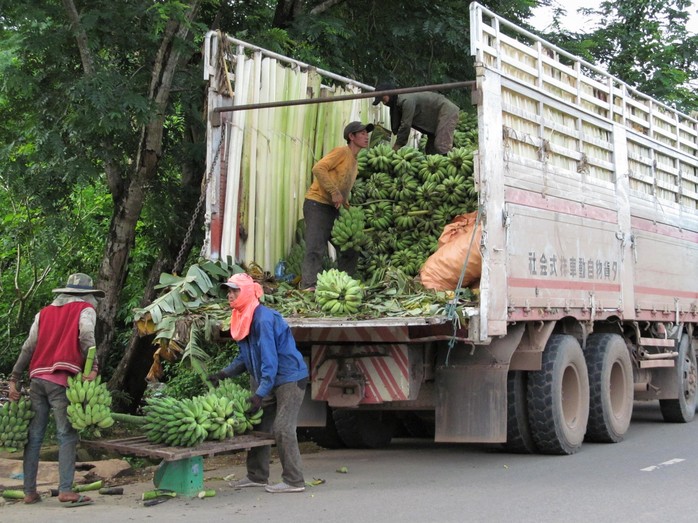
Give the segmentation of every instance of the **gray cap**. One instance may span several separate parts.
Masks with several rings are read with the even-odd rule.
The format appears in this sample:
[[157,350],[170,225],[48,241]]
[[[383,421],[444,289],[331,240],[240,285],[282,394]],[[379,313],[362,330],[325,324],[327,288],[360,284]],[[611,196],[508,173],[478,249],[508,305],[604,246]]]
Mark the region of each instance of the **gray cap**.
[[350,134],[358,132],[365,130],[370,133],[374,130],[374,125],[369,123],[365,125],[358,121],[351,122],[345,127],[343,135],[345,140],[348,140]]

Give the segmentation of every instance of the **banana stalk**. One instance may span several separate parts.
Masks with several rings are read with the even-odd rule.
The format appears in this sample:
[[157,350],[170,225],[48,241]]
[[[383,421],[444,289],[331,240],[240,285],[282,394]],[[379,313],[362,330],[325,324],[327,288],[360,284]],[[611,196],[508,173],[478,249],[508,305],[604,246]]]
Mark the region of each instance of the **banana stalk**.
[[89,375],[92,370],[93,365],[96,351],[96,347],[92,345],[88,350],[83,373],[85,375]]

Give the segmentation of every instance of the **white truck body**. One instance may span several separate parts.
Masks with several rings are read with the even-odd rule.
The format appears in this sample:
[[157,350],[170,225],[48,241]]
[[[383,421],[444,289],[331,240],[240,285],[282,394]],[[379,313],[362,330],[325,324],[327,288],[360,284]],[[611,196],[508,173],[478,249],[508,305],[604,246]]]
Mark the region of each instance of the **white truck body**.
[[[601,70],[515,26],[479,5],[472,2],[470,37],[476,64],[476,86],[471,94],[478,111],[479,147],[475,167],[482,232],[481,251],[483,260],[479,304],[466,310],[467,325],[455,325],[447,318],[388,318],[368,321],[288,318],[300,347],[310,357],[312,405],[334,408],[332,417],[344,443],[373,446],[389,440],[392,413],[415,413],[432,422],[436,441],[505,443],[515,450],[568,454],[577,450],[583,438],[619,442],[628,427],[633,400],[659,399],[666,420],[690,422],[695,411],[698,298],[698,121],[636,91]],[[229,160],[224,171],[213,170],[208,199],[209,245],[219,245],[220,184],[236,180],[223,207],[237,210],[242,195],[253,198]],[[209,110],[228,103],[220,90],[219,67],[207,67],[210,89]],[[385,114],[373,111],[363,100],[349,109],[345,123],[356,118],[384,123]],[[288,223],[298,220],[310,168],[306,161],[297,175],[302,178]],[[209,163],[211,167],[222,126],[209,125]],[[208,249],[211,258],[228,255],[241,259],[240,250]],[[336,76],[354,91],[371,88]],[[318,135],[338,132],[339,124],[332,128],[315,127]],[[301,135],[287,138],[301,141],[311,139]]]

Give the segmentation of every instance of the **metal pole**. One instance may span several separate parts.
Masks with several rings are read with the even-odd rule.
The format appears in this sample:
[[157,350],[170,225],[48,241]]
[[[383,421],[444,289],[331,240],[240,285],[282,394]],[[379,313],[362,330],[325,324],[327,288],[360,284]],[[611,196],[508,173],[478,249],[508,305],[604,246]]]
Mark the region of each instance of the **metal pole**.
[[246,110],[272,108],[302,105],[325,103],[368,98],[372,98],[379,96],[403,94],[417,92],[441,90],[449,90],[467,87],[475,85],[475,81],[462,81],[449,83],[403,88],[399,88],[388,90],[367,92],[329,97],[271,102],[227,106],[223,106],[215,108],[210,112],[211,124],[215,127],[220,126],[220,113]]

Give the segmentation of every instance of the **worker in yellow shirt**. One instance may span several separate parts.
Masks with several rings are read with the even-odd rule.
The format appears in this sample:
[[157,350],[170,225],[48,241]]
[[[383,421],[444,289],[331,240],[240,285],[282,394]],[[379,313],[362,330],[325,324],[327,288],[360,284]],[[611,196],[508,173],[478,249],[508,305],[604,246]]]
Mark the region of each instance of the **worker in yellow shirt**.
[[[348,145],[335,147],[312,167],[313,181],[306,193],[303,208],[305,224],[305,254],[302,269],[301,289],[314,290],[318,274],[322,267],[322,260],[327,251],[327,244],[331,237],[332,228],[342,206],[348,207],[350,194],[358,173],[357,155],[361,149],[368,147],[369,135],[375,125],[353,121],[345,127],[343,135]],[[338,250],[338,269],[351,274],[355,272],[359,254],[353,248],[342,252]]]

